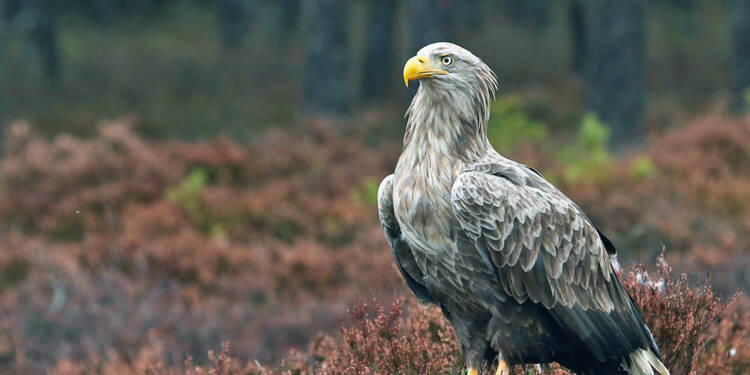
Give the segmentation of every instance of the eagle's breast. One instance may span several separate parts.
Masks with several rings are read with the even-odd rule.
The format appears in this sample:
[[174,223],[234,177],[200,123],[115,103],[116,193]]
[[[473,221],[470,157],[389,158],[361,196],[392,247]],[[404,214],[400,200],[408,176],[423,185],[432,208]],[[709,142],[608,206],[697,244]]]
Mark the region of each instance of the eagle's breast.
[[457,225],[450,200],[452,185],[461,167],[448,161],[432,152],[428,151],[413,159],[408,153],[403,153],[394,175],[394,213],[406,239],[414,248],[434,256],[444,255],[448,252],[455,251],[455,229]]

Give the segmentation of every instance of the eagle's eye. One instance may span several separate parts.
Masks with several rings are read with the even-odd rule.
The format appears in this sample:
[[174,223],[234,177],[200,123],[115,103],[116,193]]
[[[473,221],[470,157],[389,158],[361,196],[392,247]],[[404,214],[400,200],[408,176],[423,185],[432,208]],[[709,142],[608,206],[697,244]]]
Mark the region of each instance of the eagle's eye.
[[446,66],[451,65],[453,62],[453,57],[450,55],[445,55],[441,57],[441,63]]

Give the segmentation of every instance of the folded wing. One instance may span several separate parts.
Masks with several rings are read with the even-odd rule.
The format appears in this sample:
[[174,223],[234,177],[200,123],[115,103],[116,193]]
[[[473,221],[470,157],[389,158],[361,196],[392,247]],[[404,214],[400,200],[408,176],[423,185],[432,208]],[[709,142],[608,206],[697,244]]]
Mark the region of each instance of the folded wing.
[[454,183],[451,196],[454,209],[459,224],[495,273],[503,292],[520,303],[529,301],[543,305],[570,338],[583,344],[600,359],[619,357],[638,348],[651,348],[658,353],[652,338],[630,298],[619,282],[611,266],[607,247],[596,229],[576,205],[540,176],[521,168],[505,168],[484,165],[479,171],[469,171],[460,175]]

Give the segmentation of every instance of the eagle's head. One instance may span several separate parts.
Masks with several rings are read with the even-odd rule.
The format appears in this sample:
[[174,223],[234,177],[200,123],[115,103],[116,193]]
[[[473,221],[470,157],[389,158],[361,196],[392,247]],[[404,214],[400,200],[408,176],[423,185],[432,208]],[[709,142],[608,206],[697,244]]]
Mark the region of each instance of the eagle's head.
[[484,62],[469,51],[457,45],[445,41],[428,45],[419,50],[416,56],[409,59],[404,66],[403,76],[406,86],[412,80],[420,80],[427,89],[437,94],[441,91],[457,91],[468,92],[481,91],[493,94],[497,86],[496,76]]
[[495,74],[483,61],[467,50],[455,44],[444,42],[429,44],[418,51],[416,56],[409,59],[404,66],[403,77],[406,84],[413,80],[420,80],[420,87],[412,102],[408,112],[410,122],[426,122],[452,126],[458,132],[467,126],[458,127],[459,122],[469,126],[467,128],[484,130],[489,114],[490,103],[497,88],[497,82]]

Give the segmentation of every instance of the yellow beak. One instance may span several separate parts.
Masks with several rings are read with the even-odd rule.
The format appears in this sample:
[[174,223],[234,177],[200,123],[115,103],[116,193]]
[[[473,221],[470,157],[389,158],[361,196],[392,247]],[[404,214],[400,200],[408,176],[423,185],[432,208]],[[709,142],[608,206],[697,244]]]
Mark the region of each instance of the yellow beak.
[[428,78],[437,75],[447,74],[448,72],[428,65],[427,59],[422,56],[414,56],[407,61],[404,67],[403,76],[406,85],[408,88],[408,82],[415,79]]

